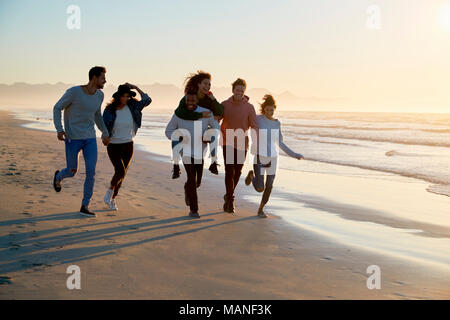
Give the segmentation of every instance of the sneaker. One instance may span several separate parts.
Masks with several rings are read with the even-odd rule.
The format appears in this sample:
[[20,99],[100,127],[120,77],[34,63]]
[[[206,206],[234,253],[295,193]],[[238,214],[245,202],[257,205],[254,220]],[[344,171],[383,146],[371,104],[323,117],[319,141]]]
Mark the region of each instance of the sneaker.
[[250,170],[248,173],[246,178],[245,179],[245,183],[248,187],[250,185],[254,177],[254,173],[253,170]]
[[217,175],[218,175],[218,167],[217,169],[218,165],[217,162],[212,162],[209,168],[209,171],[214,174]]
[[186,187],[186,183],[184,186],[184,188],[185,202],[186,206],[187,206],[191,205],[189,203],[189,199]]
[[176,179],[180,177],[181,171],[179,165],[174,165],[173,168],[172,173],[173,171],[172,175],[172,179]]
[[54,174],[53,185],[56,192],[60,192],[61,190],[61,181],[59,180],[57,180],[57,174],[61,171],[57,170],[56,170]]
[[104,197],[104,201],[106,205],[108,205],[109,208],[111,205],[111,201],[113,193],[113,189],[112,191],[110,188],[108,188]]
[[197,213],[199,212],[194,213],[190,211],[189,213],[189,217],[198,218],[200,218],[199,214]]
[[112,198],[110,202],[110,209],[114,211],[118,211],[118,207],[117,206],[114,198]]
[[82,205],[80,210],[80,214],[81,214],[85,216],[92,217],[96,217],[95,213],[91,212],[86,206]]

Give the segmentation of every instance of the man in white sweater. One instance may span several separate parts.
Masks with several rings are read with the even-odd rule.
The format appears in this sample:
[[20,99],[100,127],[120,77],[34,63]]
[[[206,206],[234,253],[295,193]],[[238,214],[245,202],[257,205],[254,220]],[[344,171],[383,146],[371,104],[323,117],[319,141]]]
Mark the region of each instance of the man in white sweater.
[[[210,142],[212,137],[215,136],[214,142],[211,142],[211,149],[217,148],[217,144],[220,126],[213,116],[196,120],[185,120],[180,118],[174,113],[165,130],[165,134],[168,139],[175,141],[182,141],[174,147],[182,150],[182,161],[187,174],[187,181],[185,184],[185,199],[186,205],[190,207],[189,217],[199,218],[198,207],[197,188],[200,186],[202,177],[205,151],[206,151],[206,144]],[[198,112],[207,112],[208,110],[198,106],[198,98],[196,92],[188,92],[185,97],[186,101],[186,109]]]

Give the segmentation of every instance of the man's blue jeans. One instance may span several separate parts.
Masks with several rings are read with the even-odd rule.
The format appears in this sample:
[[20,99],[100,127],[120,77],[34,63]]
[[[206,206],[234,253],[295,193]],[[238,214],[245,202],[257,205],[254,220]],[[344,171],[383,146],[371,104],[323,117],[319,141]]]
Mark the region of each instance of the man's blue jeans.
[[61,170],[56,177],[57,180],[62,180],[69,177],[73,177],[77,171],[78,165],[79,152],[82,151],[85,162],[86,174],[84,185],[84,193],[82,203],[83,206],[88,206],[93,193],[95,178],[95,174],[97,159],[97,145],[96,138],[77,140],[71,140],[66,138],[65,141],[66,163],[67,167]]

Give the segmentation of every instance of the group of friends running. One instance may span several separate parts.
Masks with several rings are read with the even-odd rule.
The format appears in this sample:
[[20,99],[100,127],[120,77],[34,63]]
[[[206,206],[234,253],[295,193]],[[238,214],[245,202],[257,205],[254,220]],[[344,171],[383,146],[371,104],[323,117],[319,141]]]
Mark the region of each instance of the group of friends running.
[[[205,157],[208,144],[211,163],[209,170],[212,174],[218,175],[217,147],[222,145],[225,173],[225,190],[223,210],[228,213],[235,214],[235,190],[240,178],[249,147],[249,134],[252,138],[253,170],[249,171],[245,179],[246,186],[252,184],[255,190],[263,193],[258,212],[258,217],[267,217],[264,208],[270,197],[278,165],[278,147],[291,157],[301,160],[304,156],[293,151],[284,143],[279,120],[274,118],[276,103],[272,95],[265,95],[260,106],[260,114],[256,115],[255,109],[245,94],[247,85],[244,79],[238,79],[232,83],[232,96],[220,104],[211,91],[211,74],[199,71],[186,77],[184,93],[165,130],[166,137],[171,140],[173,165],[172,179],[178,179],[182,173],[179,162],[182,162],[188,179],[184,185],[185,201],[190,210],[189,217],[199,218],[198,198],[197,191],[201,184]],[[133,140],[142,124],[142,110],[151,103],[152,99],[137,86],[129,83],[121,84],[101,114],[101,107],[104,97],[102,90],[106,82],[106,68],[97,66],[90,69],[88,84],[70,87],[53,107],[53,119],[58,139],[65,142],[66,168],[54,172],[53,185],[56,192],[61,192],[63,179],[75,176],[78,168],[79,152],[83,153],[86,171],[83,196],[80,213],[94,218],[96,214],[88,208],[93,192],[98,151],[94,123],[102,133],[102,142],[107,148],[107,152],[115,172],[103,200],[111,210],[118,210],[116,198],[129,168],[133,156],[134,146]],[[140,100],[136,99],[136,91],[140,94]],[[64,125],[62,121],[62,110],[64,114]]]

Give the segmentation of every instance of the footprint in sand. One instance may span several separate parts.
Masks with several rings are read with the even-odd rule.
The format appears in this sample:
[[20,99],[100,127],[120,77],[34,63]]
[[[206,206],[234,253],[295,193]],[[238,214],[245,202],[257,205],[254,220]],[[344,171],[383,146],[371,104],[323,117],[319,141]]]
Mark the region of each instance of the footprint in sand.
[[147,198],[147,199],[154,200],[158,200],[158,199],[150,196],[148,197]]
[[0,285],[11,284],[12,284],[12,278],[11,278],[7,276],[0,276]]
[[14,243],[9,243],[9,250],[18,250],[21,246],[21,245]]

